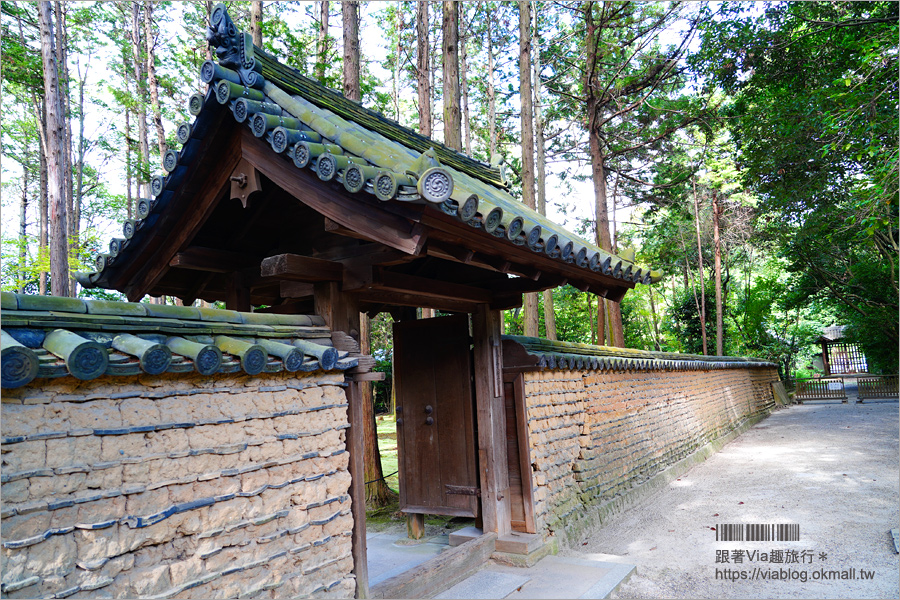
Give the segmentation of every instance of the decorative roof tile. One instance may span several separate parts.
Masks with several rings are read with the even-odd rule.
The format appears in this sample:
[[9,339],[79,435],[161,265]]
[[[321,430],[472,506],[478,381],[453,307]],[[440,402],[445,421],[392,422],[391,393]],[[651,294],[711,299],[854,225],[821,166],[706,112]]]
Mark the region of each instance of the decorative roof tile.
[[26,385],[36,378],[50,378],[70,375],[86,381],[104,375],[124,375],[197,372],[204,375],[242,371],[251,375],[263,372],[333,370],[346,370],[358,366],[359,356],[336,350],[322,318],[314,315],[287,315],[264,313],[247,313],[207,308],[185,307],[44,296],[34,296],[2,292],[2,388],[13,388]]
[[722,356],[710,356],[665,352],[659,352],[602,346],[580,343],[556,341],[524,336],[504,335],[504,354],[512,356],[525,354],[527,364],[516,365],[526,369],[628,371],[663,370],[709,370],[743,368],[775,368],[775,363],[749,358]]
[[109,252],[97,255],[95,272],[76,274],[83,287],[106,287],[110,272],[154,223],[197,157],[196,149],[220,110],[227,106],[237,123],[245,123],[256,136],[269,142],[273,152],[301,169],[310,169],[322,180],[340,182],[349,193],[369,193],[384,201],[433,204],[445,213],[492,236],[576,266],[627,282],[649,284],[659,280],[662,274],[634,263],[634,256],[611,254],[554,223],[511,196],[503,171],[454,151],[346,98],[299,73],[252,44],[249,34],[236,29],[222,3],[212,13],[208,40],[216,49],[218,64],[208,61],[201,66],[201,79],[210,85],[206,95],[196,94],[189,99],[190,112],[197,117],[193,123],[180,124],[176,136],[184,145],[179,153],[172,149],[162,160],[167,175],[154,176],[151,185],[153,199],[140,199],[136,218],[123,224],[123,239],[113,239]]

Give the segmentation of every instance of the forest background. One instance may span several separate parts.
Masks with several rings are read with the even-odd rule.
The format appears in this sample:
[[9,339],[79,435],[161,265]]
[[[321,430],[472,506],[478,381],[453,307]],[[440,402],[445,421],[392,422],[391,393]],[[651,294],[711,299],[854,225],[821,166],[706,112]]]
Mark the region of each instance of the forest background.
[[[662,282],[629,291],[620,307],[567,286],[526,298],[523,310],[506,311],[506,332],[663,351],[753,356],[777,362],[783,378],[811,375],[815,340],[828,325],[846,325],[845,335],[862,346],[872,372],[898,372],[898,2],[229,2],[234,21],[283,62],[409,127],[486,162],[507,165],[516,195],[588,239],[665,273]],[[201,88],[199,68],[210,56],[204,37],[211,1],[17,2],[2,1],[2,288],[19,292],[123,299],[116,292],[80,288],[73,272],[89,270],[147,191],[179,123],[189,119],[185,100]],[[371,320],[371,348],[382,370],[390,371],[391,319],[384,313]],[[347,88],[347,65],[358,64],[358,92]],[[386,404],[390,386],[380,385],[375,401]]]

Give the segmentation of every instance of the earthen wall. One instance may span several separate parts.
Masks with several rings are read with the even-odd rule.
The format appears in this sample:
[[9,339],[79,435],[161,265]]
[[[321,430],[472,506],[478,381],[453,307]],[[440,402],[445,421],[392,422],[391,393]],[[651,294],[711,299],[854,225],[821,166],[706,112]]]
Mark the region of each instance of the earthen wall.
[[316,372],[303,375],[287,373],[209,377],[186,375],[107,377],[83,383],[69,376],[2,392],[2,584],[4,597],[123,597],[200,598],[353,597],[355,584],[352,573],[348,453],[345,447],[347,404],[341,373]]
[[571,531],[591,520],[584,508],[597,507],[602,512],[637,488],[748,422],[765,414],[774,406],[771,383],[778,381],[775,368],[735,368],[703,371],[624,371],[616,372],[551,370],[525,373],[525,396],[537,530],[546,533]]

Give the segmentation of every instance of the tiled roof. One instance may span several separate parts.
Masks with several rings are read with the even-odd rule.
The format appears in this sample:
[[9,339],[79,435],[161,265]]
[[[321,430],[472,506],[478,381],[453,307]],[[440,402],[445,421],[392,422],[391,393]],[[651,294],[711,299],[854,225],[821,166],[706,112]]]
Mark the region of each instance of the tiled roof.
[[217,309],[28,295],[2,292],[2,388],[13,388],[28,384],[32,379],[67,376],[88,380],[104,375],[124,375],[198,372],[204,375],[244,372],[252,375],[284,371],[346,370],[357,366],[360,358],[334,349],[330,331],[319,316],[248,313]]
[[777,367],[774,363],[759,360],[738,357],[712,356],[650,351],[592,345],[588,344],[556,341],[524,336],[504,335],[503,340],[505,341],[504,354],[514,354],[514,348],[509,348],[510,342],[519,345],[532,360],[530,366],[536,369],[626,371],[671,370],[704,370],[763,367]]
[[201,79],[210,85],[207,95],[194,94],[188,105],[197,120],[179,126],[176,137],[184,145],[181,151],[169,150],[162,162],[168,174],[155,177],[150,185],[154,200],[141,200],[135,220],[124,222],[122,238],[111,240],[109,252],[98,255],[95,272],[79,274],[79,282],[86,287],[105,286],[110,276],[104,270],[121,260],[131,244],[152,226],[197,157],[197,149],[215,114],[226,104],[236,121],[247,125],[256,136],[269,142],[274,152],[301,169],[310,169],[322,180],[340,182],[348,192],[372,194],[383,201],[433,204],[445,213],[504,242],[519,245],[552,258],[631,283],[647,284],[660,280],[661,274],[634,263],[634,255],[615,256],[550,221],[514,198],[507,189],[502,171],[443,146],[351,101],[299,73],[252,44],[249,33],[237,31],[223,3],[214,8],[207,39],[216,49],[218,64],[208,61],[201,67]]

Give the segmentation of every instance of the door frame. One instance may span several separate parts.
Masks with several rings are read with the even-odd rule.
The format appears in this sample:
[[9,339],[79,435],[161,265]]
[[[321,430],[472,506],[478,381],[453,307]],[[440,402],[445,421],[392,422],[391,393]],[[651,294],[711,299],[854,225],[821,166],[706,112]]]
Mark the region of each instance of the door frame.
[[524,376],[523,372],[503,372],[503,383],[513,383],[513,396],[514,414],[516,422],[517,441],[519,460],[519,467],[522,489],[522,495],[525,533],[537,533],[535,525],[534,508],[533,479],[530,456],[530,442],[527,421],[527,415],[525,401]]

